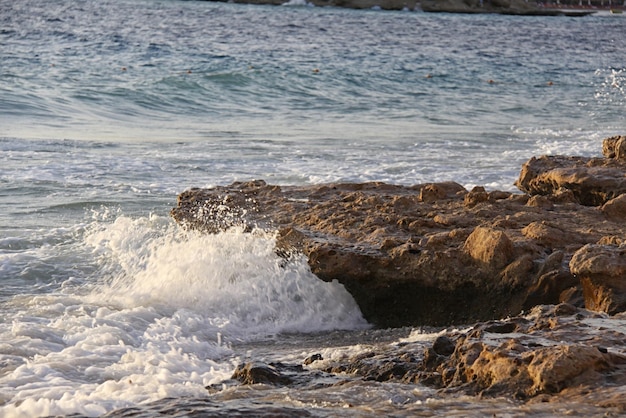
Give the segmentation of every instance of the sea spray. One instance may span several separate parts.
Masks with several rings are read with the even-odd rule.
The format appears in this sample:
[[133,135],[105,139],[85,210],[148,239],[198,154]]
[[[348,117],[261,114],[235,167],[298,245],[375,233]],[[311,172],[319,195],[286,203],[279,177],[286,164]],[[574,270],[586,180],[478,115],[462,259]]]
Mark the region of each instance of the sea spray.
[[285,260],[274,253],[275,234],[261,231],[249,233],[236,229],[212,235],[183,231],[167,217],[153,216],[133,218],[119,214],[114,220],[98,219],[84,229],[82,256],[91,255],[98,268],[84,280],[70,279],[56,291],[40,295],[23,295],[14,297],[15,316],[13,325],[1,329],[2,341],[17,348],[2,351],[3,416],[67,415],[73,413],[96,417],[111,410],[168,397],[206,396],[206,387],[228,379],[239,360],[231,344],[275,336],[283,332],[316,332],[335,329],[362,329],[368,327],[353,299],[339,283],[324,283],[311,273],[303,256]]
[[106,228],[88,236],[87,240],[101,256],[106,255],[106,264],[111,274],[117,270],[110,282],[94,291],[91,297],[105,298],[109,303],[125,307],[151,306],[169,316],[182,308],[204,316],[226,337],[230,336],[244,339],[284,332],[312,332],[331,329],[352,329],[366,326],[358,307],[341,284],[323,282],[312,274],[303,256],[293,256],[286,261],[275,253],[275,234],[258,230],[248,233],[237,227],[218,234],[204,234],[191,231],[183,231],[174,225],[165,226],[160,219],[132,219],[121,216]]

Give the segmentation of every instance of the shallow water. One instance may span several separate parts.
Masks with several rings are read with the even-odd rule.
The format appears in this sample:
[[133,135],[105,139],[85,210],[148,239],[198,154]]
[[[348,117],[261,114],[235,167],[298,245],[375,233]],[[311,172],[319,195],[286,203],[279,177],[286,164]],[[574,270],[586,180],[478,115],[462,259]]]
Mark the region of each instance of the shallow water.
[[273,408],[284,414],[343,415],[417,414],[479,415],[501,411],[514,416],[529,411],[536,414],[597,412],[561,405],[518,406],[507,401],[440,396],[427,387],[365,382],[347,376],[345,384],[338,387],[252,388],[229,386],[209,394],[206,387],[219,387],[245,359],[298,363],[315,351],[337,356],[376,343],[394,343],[412,330],[369,330],[353,300],[339,284],[317,281],[302,258],[286,266],[274,255],[272,231],[247,234],[235,230],[209,237],[180,230],[167,215],[184,189],[258,179],[281,185],[345,181],[383,181],[404,184],[449,180],[511,191],[521,164],[535,154],[599,155],[603,137],[625,132],[626,80],[622,42],[626,18],[604,15],[575,18],[453,15],[305,7],[271,7],[170,0],[0,1],[0,416],[155,414],[166,409],[171,416],[225,410],[230,415]]

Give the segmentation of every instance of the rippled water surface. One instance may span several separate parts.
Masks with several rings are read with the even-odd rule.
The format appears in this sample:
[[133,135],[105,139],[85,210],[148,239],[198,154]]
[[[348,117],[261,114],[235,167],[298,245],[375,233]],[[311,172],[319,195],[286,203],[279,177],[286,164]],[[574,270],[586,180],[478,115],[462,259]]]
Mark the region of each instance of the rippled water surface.
[[287,388],[240,387],[227,384],[237,364],[250,359],[297,364],[316,351],[331,357],[362,351],[370,344],[394,344],[413,330],[370,330],[350,295],[337,283],[322,283],[310,272],[304,259],[286,265],[274,255],[272,231],[249,234],[236,230],[208,237],[180,230],[167,215],[184,189],[257,179],[282,185],[345,181],[383,181],[404,184],[449,180],[511,191],[522,163],[533,155],[562,153],[599,156],[602,138],[626,132],[626,66],[623,46],[626,18],[601,13],[583,18],[436,14],[306,7],[272,7],[189,1],[106,0],[0,1],[0,415],[28,417],[54,415],[179,415],[220,411],[229,415],[276,411],[289,415],[468,415],[537,413],[586,415],[602,412],[569,405],[523,406],[502,399],[488,400],[440,395],[423,386],[359,381],[348,376],[341,382],[314,381],[306,386]]

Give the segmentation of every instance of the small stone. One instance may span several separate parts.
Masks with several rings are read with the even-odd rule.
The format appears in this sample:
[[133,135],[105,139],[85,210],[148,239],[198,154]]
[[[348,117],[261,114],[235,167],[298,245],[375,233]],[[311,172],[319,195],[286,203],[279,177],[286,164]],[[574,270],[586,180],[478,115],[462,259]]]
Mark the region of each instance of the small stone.
[[445,336],[438,336],[433,343],[432,349],[436,354],[444,356],[450,356],[454,352],[455,348],[455,343],[449,337]]
[[254,362],[249,362],[237,367],[231,378],[237,380],[246,385],[258,384],[281,385],[285,385],[291,383],[291,379],[287,376],[282,375],[275,367],[266,364]]
[[314,354],[306,358],[303,363],[305,365],[309,365],[316,361],[320,361],[323,360],[323,356],[321,354],[317,353],[318,354]]

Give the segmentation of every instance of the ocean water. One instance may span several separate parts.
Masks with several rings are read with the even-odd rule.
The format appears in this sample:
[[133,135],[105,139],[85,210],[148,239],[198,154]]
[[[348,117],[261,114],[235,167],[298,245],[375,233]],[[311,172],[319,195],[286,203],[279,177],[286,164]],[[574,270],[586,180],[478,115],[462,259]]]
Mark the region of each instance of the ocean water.
[[471,415],[527,413],[585,415],[602,412],[555,406],[519,406],[510,401],[441,396],[425,386],[350,380],[339,386],[315,384],[296,388],[243,387],[226,384],[238,364],[251,360],[299,363],[316,351],[331,359],[361,352],[373,344],[394,344],[406,337],[428,341],[436,335],[420,329],[372,330],[350,296],[340,284],[320,282],[310,271],[304,258],[284,266],[273,252],[273,231],[231,231],[209,236],[181,230],[167,215],[184,189],[257,179],[280,185],[372,181],[406,184],[453,180],[469,188],[475,185],[512,191],[522,162],[541,154],[599,155],[603,137],[626,133],[626,57],[624,50],[625,17],[600,13],[582,18],[436,14],[291,6],[274,7],[177,0],[0,0],[0,416],[181,416],[282,414],[289,416]]

